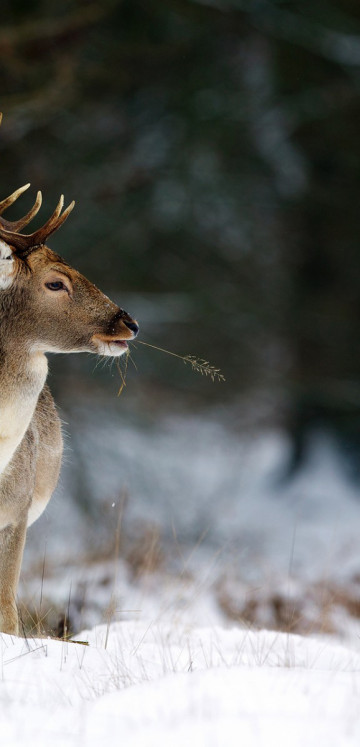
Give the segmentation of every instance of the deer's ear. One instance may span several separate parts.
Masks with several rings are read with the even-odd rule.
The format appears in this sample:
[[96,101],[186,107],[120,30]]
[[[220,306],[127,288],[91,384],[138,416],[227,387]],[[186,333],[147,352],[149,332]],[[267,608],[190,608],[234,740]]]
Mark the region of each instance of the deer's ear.
[[14,256],[12,251],[9,245],[4,242],[0,240],[0,290],[4,290],[9,288],[12,284],[15,276],[15,265]]

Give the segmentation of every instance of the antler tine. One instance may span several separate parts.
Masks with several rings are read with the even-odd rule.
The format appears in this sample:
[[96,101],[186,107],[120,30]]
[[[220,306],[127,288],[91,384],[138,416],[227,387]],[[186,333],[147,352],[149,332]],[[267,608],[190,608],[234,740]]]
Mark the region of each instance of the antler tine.
[[30,187],[30,183],[27,184],[19,188],[6,198],[4,200],[0,201],[0,215],[12,204],[16,201],[19,196]]
[[49,236],[55,232],[65,221],[75,205],[75,201],[72,201],[66,209],[61,213],[64,201],[64,196],[61,195],[57,206],[53,214],[43,226],[28,237],[31,241],[32,246],[43,244]]
[[[43,243],[50,234],[56,229],[56,225],[62,210],[64,202],[64,197],[65,196],[61,195],[57,205],[53,213],[43,226],[35,232],[36,236],[36,243]],[[34,236],[34,234],[31,235]]]
[[75,201],[73,200],[68,206],[61,214],[52,225],[51,230],[48,229],[47,232],[45,239],[51,234],[58,230],[65,221],[70,213],[71,213],[75,205]]
[[42,204],[42,194],[40,190],[37,193],[36,199],[32,207],[24,217],[14,222],[17,226],[14,226],[12,230],[18,231],[29,223],[37,214]]
[[41,244],[45,241],[48,236],[56,230],[59,217],[61,213],[64,202],[64,197],[62,194],[58,203],[53,213],[43,226],[29,236],[31,236],[31,241],[32,245]]
[[63,206],[64,198],[62,195],[54,212],[44,225],[36,231],[31,234],[23,234],[8,230],[2,226],[0,221],[0,238],[15,247],[19,255],[26,256],[31,253],[33,249],[40,245],[45,243],[46,239],[59,228],[65,221],[75,205],[73,200],[61,215],[61,211]]
[[12,245],[19,253],[25,252],[29,247],[29,243],[28,239],[29,237],[22,234],[17,233],[14,231],[9,231],[4,228],[0,222],[0,238],[8,244]]
[[38,212],[41,206],[42,202],[42,192],[38,191],[36,199],[33,206],[24,217],[15,221],[10,221],[0,217],[0,223],[6,230],[11,231],[18,231],[29,223]]

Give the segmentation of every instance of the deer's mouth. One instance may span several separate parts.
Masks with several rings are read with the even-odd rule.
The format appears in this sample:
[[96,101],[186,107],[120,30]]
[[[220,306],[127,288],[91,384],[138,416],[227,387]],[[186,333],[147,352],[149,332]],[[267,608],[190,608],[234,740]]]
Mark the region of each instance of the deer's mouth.
[[[128,350],[128,343],[126,339],[113,337],[109,335],[96,334],[92,336],[91,340],[93,344],[96,349],[97,354],[107,356],[120,356]],[[130,333],[128,339],[132,339]]]
[[114,344],[121,348],[127,349],[128,348],[128,344],[126,340],[118,339],[114,339],[116,340],[107,340],[107,342],[109,342],[112,344]]

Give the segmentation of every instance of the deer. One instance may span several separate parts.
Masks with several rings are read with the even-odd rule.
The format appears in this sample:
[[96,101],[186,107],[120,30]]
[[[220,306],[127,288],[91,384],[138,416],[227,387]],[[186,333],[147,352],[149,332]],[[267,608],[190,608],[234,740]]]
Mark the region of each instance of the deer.
[[28,234],[20,232],[37,215],[42,203],[42,194],[38,192],[32,208],[21,218],[13,222],[1,216],[31,185],[25,184],[0,202],[0,632],[19,636],[19,619],[16,598],[27,528],[43,513],[57,484],[61,465],[63,444],[60,419],[46,380],[48,371],[47,353],[74,353],[87,352],[102,356],[119,357],[128,351],[128,343],[138,335],[138,324],[126,311],[115,304],[84,276],[48,247],[46,243],[50,236],[61,227],[73,209],[74,201],[65,208],[63,194],[52,215],[38,230]]

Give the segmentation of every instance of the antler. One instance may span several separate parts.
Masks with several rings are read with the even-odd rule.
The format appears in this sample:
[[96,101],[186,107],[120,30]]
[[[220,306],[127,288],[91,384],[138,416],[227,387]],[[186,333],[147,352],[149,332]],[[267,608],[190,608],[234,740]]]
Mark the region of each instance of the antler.
[[[38,212],[42,203],[42,195],[40,191],[38,191],[34,205],[24,217],[16,221],[11,221],[1,218],[0,219],[0,225],[9,231],[17,231],[27,225]],[[30,184],[26,184],[14,192],[0,203],[0,216],[18,198],[23,192],[29,188]]]
[[[45,243],[48,237],[58,229],[63,224],[75,205],[74,201],[62,212],[64,201],[63,194],[60,199],[53,213],[43,226],[36,231],[30,234],[24,234],[18,233],[19,229],[27,225],[38,212],[42,203],[42,195],[39,190],[34,204],[27,214],[17,221],[9,221],[0,217],[0,238],[13,246],[16,253],[24,257],[31,253],[35,248]],[[2,201],[0,201],[0,216],[9,206],[14,203],[17,199],[31,184],[25,184]],[[0,112],[0,125],[2,120],[2,115]]]
[[[2,217],[0,220],[0,238],[13,246],[19,255],[26,256],[32,252],[37,247],[44,244],[49,236],[55,232],[63,224],[75,205],[74,201],[61,213],[64,201],[63,195],[61,195],[58,205],[53,213],[43,226],[36,231],[30,234],[22,234],[12,230],[8,230],[4,226]],[[35,207],[36,203],[30,212],[34,214],[39,209]],[[25,216],[23,225],[29,222]]]

